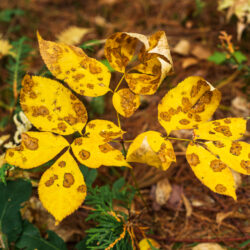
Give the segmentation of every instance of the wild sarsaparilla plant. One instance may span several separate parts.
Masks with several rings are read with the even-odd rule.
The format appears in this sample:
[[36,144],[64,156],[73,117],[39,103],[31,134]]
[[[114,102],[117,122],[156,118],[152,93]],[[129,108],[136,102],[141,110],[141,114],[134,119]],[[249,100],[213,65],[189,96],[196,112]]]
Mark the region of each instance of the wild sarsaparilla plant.
[[[173,64],[165,32],[159,31],[149,37],[140,34],[120,32],[113,34],[105,43],[105,55],[109,63],[114,69],[122,74],[121,80],[113,90],[109,88],[111,73],[101,62],[87,56],[82,49],[64,44],[43,40],[38,33],[38,38],[41,55],[47,67],[57,79],[66,83],[69,87],[68,89],[59,81],[37,76],[26,75],[23,80],[20,96],[21,107],[28,118],[40,132],[27,132],[22,135],[22,142],[20,146],[7,150],[6,161],[21,168],[28,169],[39,166],[49,161],[60,153],[60,156],[52,166],[44,172],[41,178],[38,189],[39,196],[44,206],[55,218],[59,222],[72,213],[81,205],[86,196],[86,187],[83,176],[78,167],[78,161],[90,168],[97,168],[101,166],[131,167],[130,162],[136,162],[145,163],[163,170],[167,170],[172,162],[177,161],[170,139],[183,140],[169,136],[172,130],[193,129],[193,139],[187,139],[189,143],[186,154],[187,160],[195,174],[203,183],[213,191],[222,194],[231,196],[236,200],[236,187],[230,168],[243,174],[250,174],[250,149],[249,144],[237,140],[244,135],[246,127],[246,118],[228,118],[212,121],[208,121],[216,110],[221,100],[221,93],[204,79],[197,76],[188,77],[165,95],[158,105],[158,121],[163,126],[167,133],[165,137],[156,131],[147,131],[137,136],[132,142],[125,157],[120,150],[115,148],[111,142],[131,143],[123,139],[124,132],[121,127],[119,116],[129,117],[134,114],[140,105],[140,95],[153,95],[156,91],[166,76],[173,72]],[[88,122],[88,116],[85,106],[69,88],[80,95],[94,97],[101,96],[109,92],[113,93],[112,101],[118,117],[118,125],[106,120],[93,120]],[[128,87],[119,89],[121,83],[124,78],[127,83]],[[68,136],[74,133],[74,139],[70,141]]]

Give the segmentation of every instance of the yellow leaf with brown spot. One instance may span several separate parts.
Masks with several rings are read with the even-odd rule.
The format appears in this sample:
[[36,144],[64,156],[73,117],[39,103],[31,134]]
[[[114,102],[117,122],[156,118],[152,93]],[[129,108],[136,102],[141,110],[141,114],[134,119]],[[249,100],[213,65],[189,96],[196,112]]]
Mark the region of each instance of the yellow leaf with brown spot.
[[248,143],[239,141],[221,140],[219,141],[214,141],[206,142],[207,148],[214,154],[219,156],[220,160],[227,164],[229,167],[238,172],[246,175],[250,175],[250,146]]
[[168,67],[165,67],[169,64],[163,60],[163,59],[155,57],[132,68],[132,69],[125,73],[125,78],[127,82],[129,87],[134,93],[144,95],[153,95],[157,90],[161,83],[167,75],[168,71]]
[[27,132],[22,134],[22,140],[20,145],[14,148],[8,149],[5,156],[6,160],[9,164],[17,166],[24,169],[28,169],[36,167],[41,165],[47,162],[53,158],[65,148],[69,145],[66,139],[59,135],[55,135],[49,132]]
[[199,138],[209,140],[218,140],[223,139],[236,140],[242,137],[246,131],[246,126],[247,120],[243,118],[236,118],[228,117],[228,118],[207,122],[198,126],[198,127],[199,128],[194,130],[195,137],[199,139]]
[[20,95],[20,100],[21,106],[25,114],[33,125],[40,130],[53,132],[64,135],[72,134],[76,131],[81,131],[84,127],[87,121],[87,112],[85,107],[82,102],[65,87],[60,83],[54,80],[37,76],[32,76],[26,75],[22,82],[22,87]]
[[236,185],[232,174],[228,166],[209,151],[200,145],[197,145],[193,143],[190,143],[187,148],[186,155],[187,160],[197,178],[206,186],[214,192],[225,195],[231,196],[235,200],[237,199],[235,191]]
[[116,71],[124,73],[126,68],[126,67],[133,57],[135,53],[136,48],[140,40],[145,40],[143,41],[147,42],[147,38],[143,35],[133,33],[117,32],[110,36],[106,41],[104,50],[105,54],[106,57],[110,64]]
[[115,108],[118,113],[125,117],[129,117],[133,115],[140,105],[140,97],[132,92],[131,92],[129,88],[123,88],[125,89],[121,89],[114,93],[113,96],[112,101]]
[[113,166],[120,167],[124,166],[126,167],[130,167],[128,163],[126,161],[122,153],[118,150],[113,147],[108,143],[103,141],[100,137],[80,137],[76,139],[75,139],[71,146],[73,152],[75,156],[79,161],[82,164],[90,168],[98,168],[103,165],[106,166]]
[[142,163],[159,168],[164,170],[168,169],[172,162],[176,162],[176,158],[171,141],[164,139],[160,133],[155,131],[149,131],[142,133],[136,137],[130,146],[127,153],[127,162],[135,162]]
[[98,119],[90,121],[86,126],[85,132],[85,136],[86,135],[89,137],[99,140],[99,141],[108,142],[112,140],[122,136],[125,132],[120,128],[112,122],[110,121]]
[[99,96],[106,94],[109,90],[109,86],[111,74],[105,65],[98,61],[94,59],[89,57],[84,53],[82,49],[74,46],[70,45],[43,40],[38,33],[38,38],[40,50],[41,55],[44,61],[48,68],[54,76],[61,80],[63,80],[76,92],[82,95],[94,97]]
[[158,106],[158,119],[160,123],[165,129],[168,134],[173,130],[186,129],[191,129],[196,127],[200,123],[207,121],[213,114],[217,108],[220,102],[221,98],[221,93],[217,90],[213,88],[210,84],[201,77],[196,76],[192,76],[187,78],[166,94],[161,101]]
[[86,187],[84,179],[82,174],[77,164],[71,154],[67,151],[47,170],[43,174],[39,183],[38,190],[39,197],[43,205],[55,218],[57,223],[63,220],[67,216],[74,212],[81,205],[84,200],[86,196]]
[[[130,88],[134,93],[144,95],[153,95],[165,77],[172,72],[172,60],[166,36],[164,31],[159,31],[149,37],[135,33],[125,33],[119,32],[114,34],[106,41],[105,50],[105,55],[112,67],[117,71],[125,73],[125,78]],[[139,49],[138,58],[138,65],[127,71],[126,67],[132,59],[137,48]]]

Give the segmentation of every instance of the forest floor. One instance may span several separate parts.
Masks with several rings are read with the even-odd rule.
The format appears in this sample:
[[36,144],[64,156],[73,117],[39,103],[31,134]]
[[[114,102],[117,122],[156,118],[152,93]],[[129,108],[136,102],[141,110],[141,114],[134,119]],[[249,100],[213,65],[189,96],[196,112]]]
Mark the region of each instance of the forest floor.
[[[19,30],[10,33],[8,39],[14,40],[22,36],[28,36],[35,53],[28,63],[29,72],[35,73],[44,65],[39,53],[36,35],[37,29],[46,40],[56,40],[56,35],[70,26],[77,26],[91,29],[80,42],[97,39],[101,40],[118,31],[134,32],[149,35],[161,29],[166,32],[174,64],[174,74],[165,80],[155,95],[143,97],[143,104],[130,119],[121,119],[122,128],[129,134],[128,139],[133,139],[140,133],[149,130],[154,130],[166,133],[157,120],[157,105],[166,92],[187,77],[194,75],[202,76],[214,86],[219,86],[222,93],[222,101],[214,115],[214,119],[248,116],[250,106],[248,96],[246,79],[240,74],[235,74],[235,68],[229,65],[218,65],[206,59],[216,51],[221,51],[218,47],[220,43],[219,36],[221,31],[225,31],[232,36],[232,43],[249,59],[250,55],[249,42],[250,35],[244,30],[241,40],[237,41],[237,24],[236,17],[226,21],[226,11],[222,12],[217,10],[217,1],[196,1],[190,0],[178,1],[142,0],[138,1],[130,0],[86,0],[82,1],[72,0],[30,0],[0,0],[0,10],[8,8],[19,8],[25,11],[25,15],[15,18],[8,24],[0,24],[0,33],[5,33],[9,29],[19,25]],[[188,144],[178,141],[173,141],[174,146],[177,157],[177,162],[173,164],[169,170],[165,172],[149,166],[135,165],[134,173],[141,192],[151,210],[144,210],[144,204],[139,197],[135,197],[132,208],[136,211],[142,212],[140,219],[145,227],[152,232],[149,236],[159,242],[163,249],[191,249],[192,243],[203,242],[216,242],[234,249],[241,249],[240,244],[248,239],[250,231],[249,216],[249,193],[250,189],[248,177],[236,174],[238,185],[236,202],[230,197],[213,193],[197,179],[187,163],[185,156],[185,150]],[[42,207],[38,200],[36,190],[34,194],[30,200],[30,206],[28,216],[32,217],[32,221],[43,231],[48,228],[57,232],[69,245],[73,245],[85,235],[84,231],[92,225],[84,221],[88,212],[83,207],[65,219],[58,227],[54,226],[53,219]],[[108,94],[105,98],[105,110],[103,115],[94,114],[95,118],[109,119],[116,122],[116,115]],[[169,197],[163,205],[158,204],[156,200],[156,187],[159,182],[163,183],[163,188],[170,188]],[[89,55],[98,59],[104,59],[103,45],[97,45]],[[118,177],[110,174],[109,168],[101,168],[97,171],[112,183]],[[15,130],[14,123],[10,123],[0,134],[14,134]],[[184,138],[190,138],[190,131],[179,131],[172,134]],[[133,185],[133,180],[128,171],[122,172],[117,172],[124,175],[127,181]],[[117,73],[113,73],[111,86],[117,83],[121,76]],[[0,67],[2,86],[6,73],[5,67]],[[103,178],[95,180],[97,184],[103,184]],[[39,179],[39,173],[33,173],[33,177]],[[0,116],[5,115],[5,110],[1,109]],[[180,41],[185,41],[186,46],[180,45]],[[204,3],[203,7],[199,8],[198,3]],[[227,81],[225,85],[220,86],[223,81]],[[242,139],[248,140],[247,136]]]

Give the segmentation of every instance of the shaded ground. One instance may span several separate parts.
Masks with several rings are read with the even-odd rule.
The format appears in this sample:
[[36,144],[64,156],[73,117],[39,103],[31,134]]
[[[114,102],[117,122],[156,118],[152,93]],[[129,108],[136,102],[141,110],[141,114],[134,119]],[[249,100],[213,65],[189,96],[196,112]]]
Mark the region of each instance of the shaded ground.
[[[227,66],[218,66],[211,62],[208,62],[205,58],[217,49],[219,31],[224,30],[233,35],[233,41],[249,58],[249,50],[247,50],[247,33],[240,42],[236,42],[236,25],[233,19],[228,24],[225,20],[225,15],[216,10],[217,6],[216,1],[204,1],[206,5],[201,12],[195,15],[197,8],[194,1],[190,0],[178,1],[168,1],[152,0],[148,1],[120,0],[99,0],[95,1],[53,0],[28,1],[24,0],[15,1],[1,0],[0,9],[11,8],[20,8],[26,11],[24,17],[12,19],[11,26],[20,25],[20,31],[11,34],[9,39],[14,39],[20,36],[24,35],[30,38],[36,53],[30,63],[29,71],[36,73],[43,63],[39,55],[36,37],[37,29],[47,40],[55,40],[56,35],[69,26],[73,25],[84,27],[93,28],[93,31],[86,35],[83,40],[104,39],[116,31],[124,31],[150,34],[158,30],[165,30],[172,50],[179,41],[185,39],[190,42],[191,48],[187,55],[182,55],[172,52],[175,74],[164,81],[156,95],[144,98],[144,105],[129,119],[121,119],[123,129],[127,131],[127,139],[133,139],[138,134],[147,130],[156,130],[164,133],[163,129],[157,121],[157,105],[168,89],[174,86],[188,76],[199,75],[205,78],[215,86],[233,73],[234,69]],[[217,195],[201,184],[195,177],[185,160],[185,143],[173,142],[178,156],[177,162],[166,173],[159,170],[144,166],[138,166],[135,170],[135,174],[142,193],[151,211],[144,210],[144,205],[139,197],[135,198],[133,209],[138,212],[143,211],[141,218],[143,225],[151,229],[151,237],[156,239],[161,245],[163,249],[172,249],[176,241],[184,242],[179,249],[188,249],[187,244],[204,239],[228,238],[225,246],[238,248],[239,239],[246,240],[250,232],[249,219],[249,185],[247,177],[240,176],[241,183],[237,190],[238,201],[234,202],[232,198]],[[222,100],[220,108],[216,111],[214,118],[223,118],[229,116],[246,116],[247,107],[242,107],[232,102],[236,98],[240,97],[246,100],[246,91],[242,89],[246,84],[241,77],[237,77],[222,88]],[[90,226],[83,221],[89,211],[82,208],[64,220],[57,232],[72,245],[83,237],[85,229]],[[165,205],[161,206],[155,201],[155,189],[157,182],[167,177],[172,187],[172,195]],[[52,219],[48,215],[39,205],[36,199],[36,192],[34,190],[33,209],[30,215],[34,217],[34,222],[44,229],[44,217],[51,229],[55,230]],[[116,121],[116,116],[108,95],[106,97],[107,103],[102,118]],[[100,168],[99,173],[111,182],[117,177],[112,176],[107,168]],[[102,46],[97,46],[91,56],[100,59],[104,58]],[[188,58],[193,58],[197,62],[187,67],[183,65]],[[185,138],[190,138],[190,132],[175,132]],[[130,184],[134,183],[128,170],[125,175]],[[113,85],[119,81],[120,75],[116,74],[113,78]],[[9,27],[1,24],[1,32],[5,32]],[[9,126],[7,130],[14,132],[14,126]],[[183,194],[189,202],[184,203]],[[192,208],[191,214],[187,217],[187,212]],[[198,53],[193,51],[198,47]],[[40,177],[34,174],[35,179]],[[138,233],[138,239],[142,237]]]

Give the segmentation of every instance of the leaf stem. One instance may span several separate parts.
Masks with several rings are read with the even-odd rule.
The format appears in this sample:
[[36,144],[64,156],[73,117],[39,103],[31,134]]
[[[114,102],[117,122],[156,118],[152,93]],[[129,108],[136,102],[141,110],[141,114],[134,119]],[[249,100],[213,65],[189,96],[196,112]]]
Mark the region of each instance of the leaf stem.
[[242,71],[241,70],[237,70],[227,78],[226,79],[221,81],[216,87],[218,89],[222,88],[223,87],[234,80]]
[[123,80],[125,76],[125,75],[124,73],[120,80],[115,89],[114,92],[116,92]]

